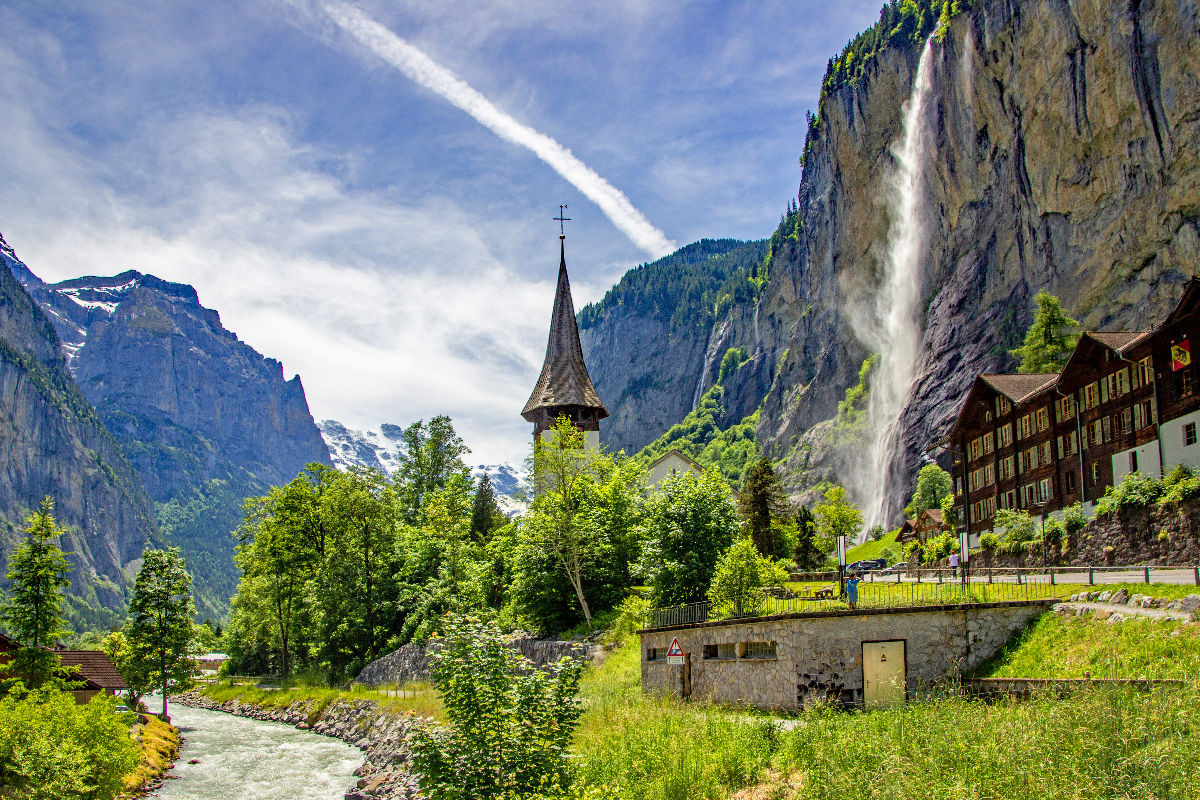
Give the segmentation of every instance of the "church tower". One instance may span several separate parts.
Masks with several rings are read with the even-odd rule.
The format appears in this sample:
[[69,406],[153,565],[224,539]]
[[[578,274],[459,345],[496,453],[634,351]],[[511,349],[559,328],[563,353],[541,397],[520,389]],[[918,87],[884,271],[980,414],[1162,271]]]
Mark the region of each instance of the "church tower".
[[609,415],[595,389],[584,362],[565,261],[565,236],[560,235],[560,265],[545,360],[540,376],[522,412],[523,419],[534,424],[535,442],[561,416],[567,417],[583,432],[588,449],[599,449],[599,421]]

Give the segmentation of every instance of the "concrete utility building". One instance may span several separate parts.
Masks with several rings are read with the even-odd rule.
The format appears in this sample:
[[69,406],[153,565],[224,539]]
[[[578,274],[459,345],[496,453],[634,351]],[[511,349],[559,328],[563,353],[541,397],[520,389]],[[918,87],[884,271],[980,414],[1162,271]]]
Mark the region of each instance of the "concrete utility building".
[[[961,675],[995,655],[1014,635],[1045,610],[1052,600],[1027,601],[812,612],[658,627],[640,631],[642,651],[641,672],[643,690],[669,693],[680,697],[774,709],[800,709],[818,702],[850,707],[881,707],[910,700],[938,683]],[[684,663],[671,665],[667,657],[673,641],[678,640]]]
[[981,374],[975,381],[947,438],[952,450],[955,500],[973,540],[992,528],[997,509],[1024,509],[1041,518],[1079,501],[1089,511],[1107,488],[1134,471],[1156,476],[1177,464],[1200,467],[1197,427],[1200,422],[1200,376],[1190,353],[1192,340],[1200,336],[1200,280],[1190,280],[1175,308],[1161,324],[1149,331],[1084,332],[1061,374]]

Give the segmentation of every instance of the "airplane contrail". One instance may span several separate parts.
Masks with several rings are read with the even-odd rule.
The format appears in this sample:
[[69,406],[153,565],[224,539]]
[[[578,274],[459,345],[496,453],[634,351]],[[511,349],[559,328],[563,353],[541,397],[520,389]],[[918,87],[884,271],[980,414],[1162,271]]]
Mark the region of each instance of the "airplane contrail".
[[676,249],[677,245],[650,223],[623,193],[605,180],[556,140],[517,121],[460,78],[431,59],[420,50],[352,6],[341,2],[325,2],[322,8],[338,26],[371,51],[414,81],[441,96],[502,138],[528,149],[596,204],[615,226],[635,244],[654,257],[661,257]]

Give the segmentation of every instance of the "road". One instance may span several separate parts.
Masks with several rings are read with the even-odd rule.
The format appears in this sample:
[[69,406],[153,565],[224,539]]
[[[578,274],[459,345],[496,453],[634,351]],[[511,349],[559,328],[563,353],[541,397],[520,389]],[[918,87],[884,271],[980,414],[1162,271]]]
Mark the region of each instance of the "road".
[[[1182,585],[1196,585],[1196,570],[1190,567],[1172,568],[1152,568],[1149,573],[1151,583]],[[1093,581],[1097,584],[1130,583],[1145,583],[1145,574],[1141,566],[1113,571],[1095,569]],[[1053,581],[1057,584],[1089,584],[1089,574],[1085,568],[1055,568]],[[995,583],[1016,583],[1018,579],[1016,570],[1007,569],[991,571],[991,581]],[[1048,583],[1050,579],[1049,573],[1021,570],[1019,581],[1033,583]],[[971,583],[989,583],[988,571],[984,568],[975,568],[970,571]],[[920,581],[924,583],[938,583],[938,572],[922,569]],[[865,583],[886,582],[897,582],[896,576],[872,576]],[[941,570],[941,579],[945,582],[961,580],[952,576],[949,570]],[[900,580],[906,583],[916,582],[916,577],[906,573]]]

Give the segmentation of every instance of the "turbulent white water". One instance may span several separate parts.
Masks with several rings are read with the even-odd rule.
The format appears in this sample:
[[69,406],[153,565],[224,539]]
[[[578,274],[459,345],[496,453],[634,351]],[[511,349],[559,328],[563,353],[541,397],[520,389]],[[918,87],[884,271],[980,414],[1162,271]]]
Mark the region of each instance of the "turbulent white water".
[[[289,725],[252,720],[218,712],[173,705],[170,709],[172,721],[185,738],[185,744],[173,773],[177,779],[169,780],[152,796],[172,800],[339,800],[355,782],[352,772],[364,761],[361,751],[339,740],[299,730]],[[187,764],[195,758],[199,764]]]
[[871,380],[865,429],[867,446],[854,471],[854,495],[863,506],[866,531],[876,525],[890,525],[901,487],[896,486],[901,477],[900,449],[900,418],[922,366],[920,313],[924,289],[924,259],[926,252],[927,227],[925,223],[925,169],[932,143],[928,106],[932,85],[933,39],[925,44],[905,112],[903,138],[893,148],[896,165],[889,189],[890,225],[887,256],[868,325],[859,325],[860,333],[878,358]]

